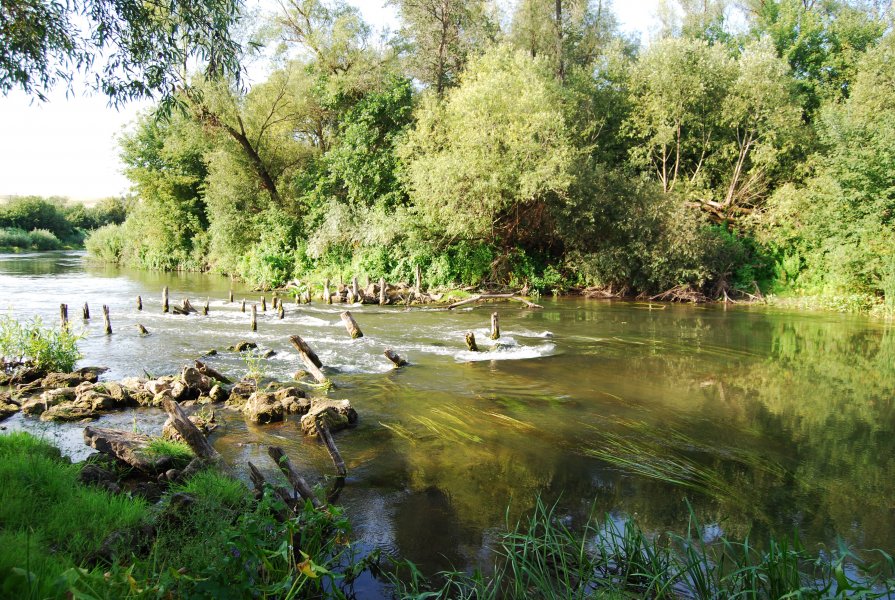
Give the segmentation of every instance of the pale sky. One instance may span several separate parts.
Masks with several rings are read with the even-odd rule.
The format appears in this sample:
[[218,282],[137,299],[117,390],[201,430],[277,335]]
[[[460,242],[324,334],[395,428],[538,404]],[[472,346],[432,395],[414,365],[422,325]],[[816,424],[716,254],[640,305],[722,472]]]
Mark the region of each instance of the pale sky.
[[[78,200],[90,200],[123,194],[129,190],[130,184],[122,174],[116,138],[148,103],[131,103],[119,111],[108,107],[106,99],[100,96],[80,96],[66,98],[62,89],[51,94],[48,103],[33,101],[23,93],[15,91],[0,99],[0,196],[13,195],[65,196]],[[640,34],[644,40],[656,27],[655,18],[659,0],[615,0],[614,8],[624,31]],[[358,5],[366,21],[378,30],[398,28],[394,7],[383,7],[383,0],[350,0],[351,4]]]

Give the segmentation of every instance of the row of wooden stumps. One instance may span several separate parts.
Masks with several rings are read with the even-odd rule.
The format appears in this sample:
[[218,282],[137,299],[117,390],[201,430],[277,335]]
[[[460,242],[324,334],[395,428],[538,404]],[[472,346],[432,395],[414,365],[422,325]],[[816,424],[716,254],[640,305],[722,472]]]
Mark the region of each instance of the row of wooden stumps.
[[[60,319],[62,329],[69,329],[68,305],[63,302],[60,306]],[[106,335],[112,335],[112,329],[110,319],[109,307],[103,304],[102,309],[104,321],[104,330]],[[85,302],[82,311],[84,321],[90,320],[90,312],[88,303]]]
[[[500,335],[499,320],[499,316],[497,312],[493,312],[491,315],[491,326],[490,339],[495,340],[499,339]],[[474,333],[470,331],[465,334],[465,340],[469,350],[475,352],[479,352],[480,350],[477,345],[475,338]]]

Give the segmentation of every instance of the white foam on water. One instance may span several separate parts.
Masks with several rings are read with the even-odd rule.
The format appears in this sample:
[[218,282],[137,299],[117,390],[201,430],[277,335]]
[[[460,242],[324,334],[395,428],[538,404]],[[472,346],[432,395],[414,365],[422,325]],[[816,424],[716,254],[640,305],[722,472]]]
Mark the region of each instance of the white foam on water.
[[474,352],[466,350],[455,353],[455,360],[458,362],[473,362],[499,360],[515,360],[539,358],[550,355],[555,349],[555,345],[551,343],[534,346],[512,346],[500,344],[496,344],[492,349],[486,351]]

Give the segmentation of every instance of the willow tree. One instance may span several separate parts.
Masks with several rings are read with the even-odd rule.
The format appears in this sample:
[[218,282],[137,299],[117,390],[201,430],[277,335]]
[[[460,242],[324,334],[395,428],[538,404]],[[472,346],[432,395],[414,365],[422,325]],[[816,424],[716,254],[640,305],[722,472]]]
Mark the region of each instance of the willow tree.
[[405,166],[404,178],[412,200],[423,222],[446,239],[453,238],[482,241],[503,247],[549,235],[547,204],[551,197],[564,194],[570,183],[569,171],[574,155],[562,112],[563,96],[549,64],[506,46],[498,46],[471,62],[458,87],[448,93],[443,103],[428,100],[417,113],[417,124],[401,151]]

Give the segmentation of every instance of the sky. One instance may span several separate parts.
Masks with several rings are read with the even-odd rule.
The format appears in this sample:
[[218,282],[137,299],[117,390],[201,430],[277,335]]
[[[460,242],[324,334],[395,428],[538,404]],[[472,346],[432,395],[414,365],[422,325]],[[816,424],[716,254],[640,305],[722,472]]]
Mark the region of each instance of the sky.
[[[131,186],[121,172],[122,166],[118,156],[118,137],[140,112],[151,105],[147,102],[131,103],[119,110],[109,107],[104,96],[79,94],[67,97],[62,89],[50,93],[48,102],[39,102],[16,90],[5,97],[0,97],[0,196],[22,195],[63,196],[82,202],[126,194]],[[656,28],[655,17],[659,0],[615,0],[614,7],[623,31],[639,34],[644,42]],[[383,0],[349,0],[362,11],[366,21],[378,30],[397,29],[398,25],[394,7],[383,5]]]

